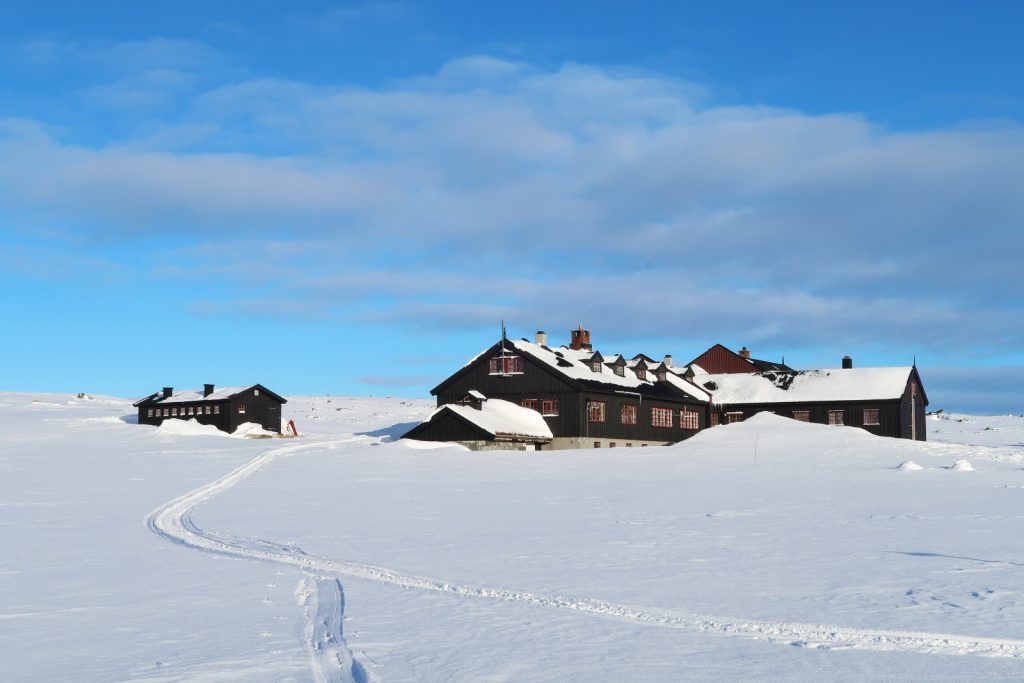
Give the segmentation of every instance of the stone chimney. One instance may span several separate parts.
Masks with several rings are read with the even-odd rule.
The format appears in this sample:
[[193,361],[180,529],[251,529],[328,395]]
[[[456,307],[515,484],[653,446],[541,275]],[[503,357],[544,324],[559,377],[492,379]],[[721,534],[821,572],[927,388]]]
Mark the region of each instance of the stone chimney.
[[204,384],[203,396],[206,397],[210,396],[214,391],[214,384]]
[[672,367],[673,361],[673,359],[672,355],[666,354],[663,360],[664,364],[668,367]]
[[539,346],[547,346],[547,336],[545,331],[536,331],[535,343]]
[[847,355],[842,358],[842,369],[853,369],[853,361],[852,357]]
[[739,355],[745,359],[749,360],[750,358],[750,351],[744,345],[739,352]]
[[589,331],[582,328],[582,325],[579,325],[578,330],[571,330],[571,341],[570,348],[577,350],[585,349],[586,350],[592,350],[592,348]]
[[173,392],[173,388],[171,387],[164,387],[162,391],[163,397],[164,398],[169,398],[172,396]]

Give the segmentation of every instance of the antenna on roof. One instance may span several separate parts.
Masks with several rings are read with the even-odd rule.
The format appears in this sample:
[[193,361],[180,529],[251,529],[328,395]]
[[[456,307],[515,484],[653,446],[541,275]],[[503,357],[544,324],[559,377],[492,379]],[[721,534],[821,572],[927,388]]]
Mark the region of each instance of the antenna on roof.
[[916,354],[914,354],[913,359],[912,367],[916,367]]

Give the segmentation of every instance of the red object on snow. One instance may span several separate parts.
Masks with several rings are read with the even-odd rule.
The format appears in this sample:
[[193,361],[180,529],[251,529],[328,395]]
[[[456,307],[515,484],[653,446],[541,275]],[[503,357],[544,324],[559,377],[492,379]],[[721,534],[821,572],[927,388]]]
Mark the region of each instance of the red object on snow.
[[297,430],[295,426],[294,420],[289,420],[288,425],[291,431],[294,436],[298,436]]

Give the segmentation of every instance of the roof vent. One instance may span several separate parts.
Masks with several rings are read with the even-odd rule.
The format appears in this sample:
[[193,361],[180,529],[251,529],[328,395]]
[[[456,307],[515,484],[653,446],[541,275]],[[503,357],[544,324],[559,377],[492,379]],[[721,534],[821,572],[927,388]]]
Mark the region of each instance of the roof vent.
[[842,369],[853,369],[853,361],[852,357],[847,355],[843,357],[842,362]]

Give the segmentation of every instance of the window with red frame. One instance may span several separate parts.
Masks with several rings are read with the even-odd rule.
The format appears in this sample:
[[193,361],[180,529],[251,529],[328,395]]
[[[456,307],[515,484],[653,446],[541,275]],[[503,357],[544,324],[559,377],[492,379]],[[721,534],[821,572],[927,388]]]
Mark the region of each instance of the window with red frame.
[[541,400],[541,414],[544,416],[559,416],[559,401],[556,399],[552,400]]
[[536,411],[538,408],[538,399],[525,399],[520,402],[520,406]]
[[606,420],[606,406],[605,402],[593,401],[589,403],[588,415],[589,413],[589,422],[594,423],[604,423]]
[[672,414],[673,412],[671,408],[664,408],[652,407],[652,427],[667,428],[671,428],[673,423]]
[[489,374],[498,374],[502,375],[515,374],[521,374],[524,372],[523,367],[523,359],[518,356],[505,355],[496,357],[489,359]]
[[699,413],[696,411],[691,411],[687,409],[682,409],[680,412],[680,428],[686,430],[693,430],[695,431],[699,429]]
[[637,424],[637,406],[634,404],[622,404],[621,409],[621,423],[626,424],[633,425]]

